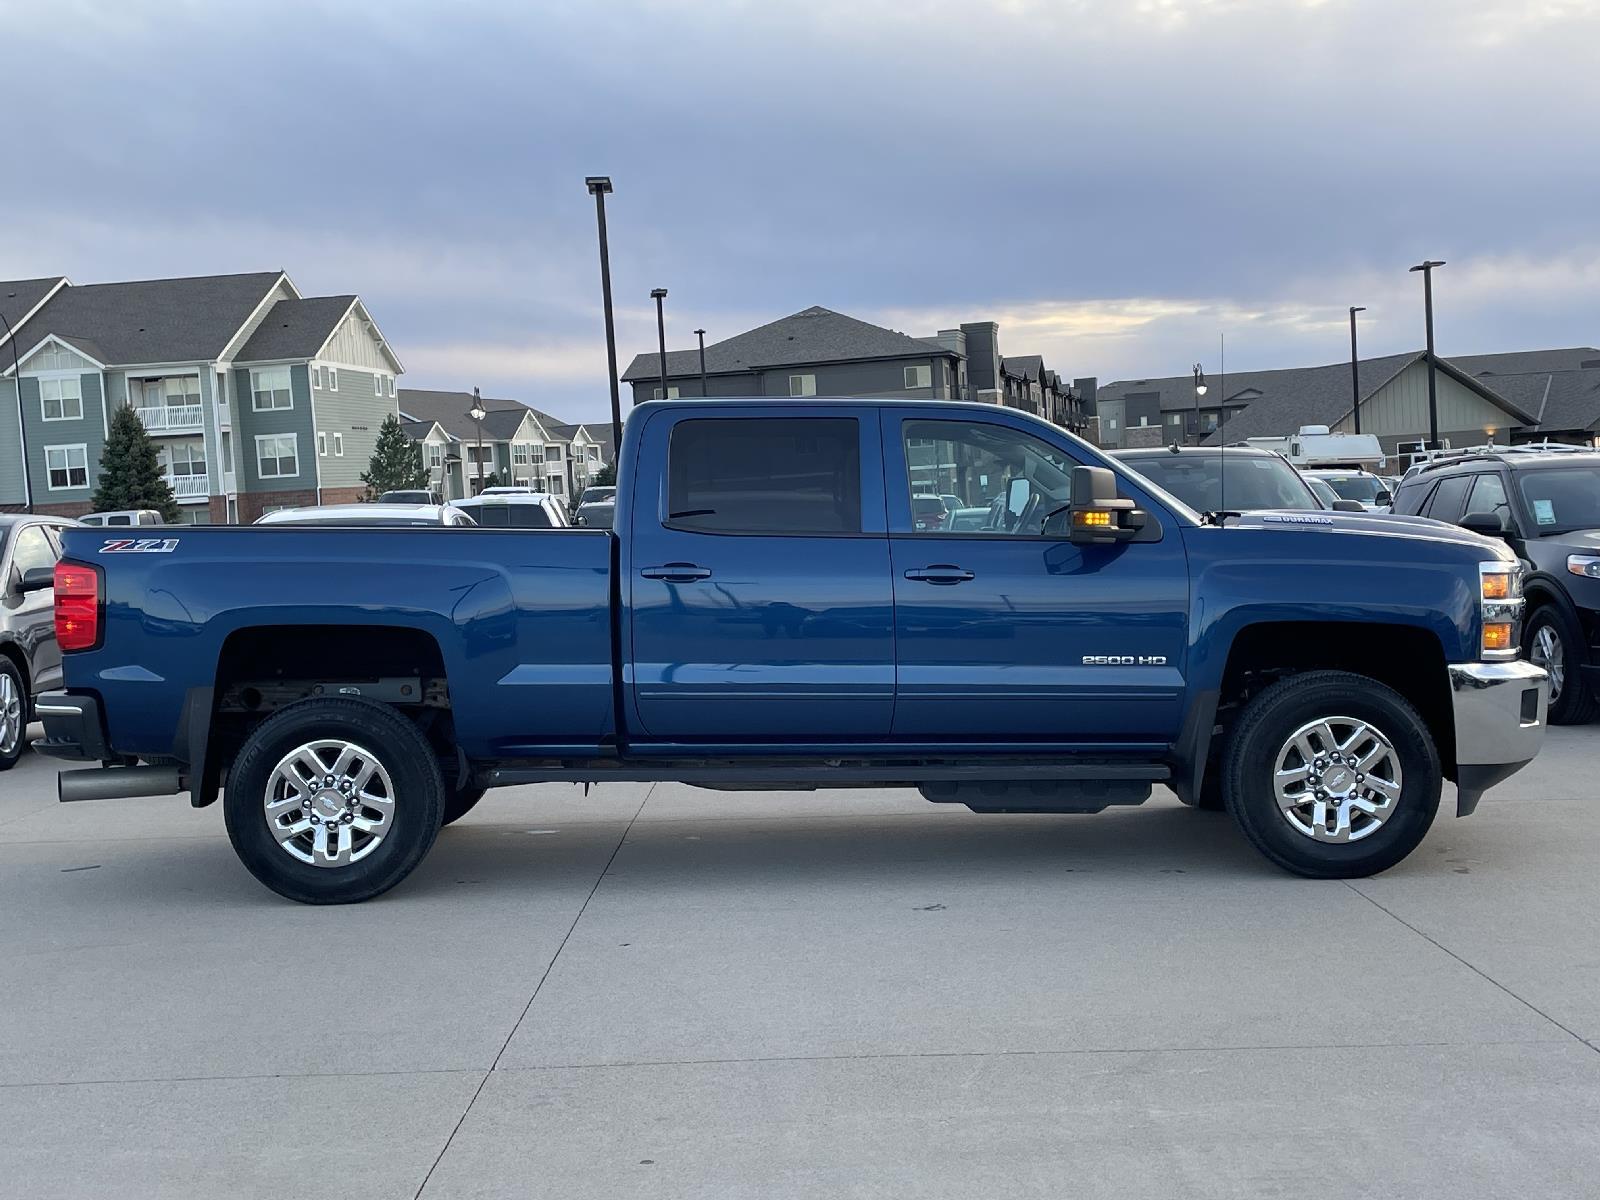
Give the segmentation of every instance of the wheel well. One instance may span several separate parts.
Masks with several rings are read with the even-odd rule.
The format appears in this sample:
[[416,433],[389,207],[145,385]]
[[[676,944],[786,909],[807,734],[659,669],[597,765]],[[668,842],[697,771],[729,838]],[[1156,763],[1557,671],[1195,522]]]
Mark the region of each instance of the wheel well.
[[210,803],[225,771],[252,729],[274,711],[312,696],[357,694],[389,704],[418,724],[447,761],[455,755],[445,666],[439,644],[431,634],[412,628],[393,626],[292,625],[255,627],[235,631],[225,641],[219,656],[206,749],[205,781],[197,781],[196,804]]
[[1238,710],[1257,692],[1279,678],[1309,670],[1341,669],[1374,678],[1404,696],[1418,711],[1433,736],[1447,778],[1455,778],[1454,720],[1445,657],[1440,641],[1427,630],[1410,626],[1348,622],[1279,622],[1249,626],[1240,632],[1230,649],[1220,692],[1217,723],[1224,728],[1220,743]]
[[23,687],[23,702],[26,715],[32,715],[32,682],[26,657],[18,646],[10,642],[0,642],[0,655],[10,660],[17,667]]

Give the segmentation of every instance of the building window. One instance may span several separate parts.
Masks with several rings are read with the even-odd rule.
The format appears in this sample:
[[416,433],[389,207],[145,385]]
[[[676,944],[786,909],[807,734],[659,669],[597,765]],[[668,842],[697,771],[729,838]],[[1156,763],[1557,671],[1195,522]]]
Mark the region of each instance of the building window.
[[373,375],[373,380],[374,396],[383,396],[383,380],[381,375]]
[[512,462],[514,466],[529,466],[529,446],[525,443],[512,443]]
[[428,459],[430,468],[435,469],[440,469],[443,465],[443,446],[437,443],[428,445]]
[[336,367],[329,366],[327,369],[327,390],[334,391],[338,391],[338,377]]
[[558,475],[547,476],[546,485],[548,493],[552,495],[560,495],[564,494],[564,486],[563,479]]
[[257,457],[258,475],[262,479],[293,477],[298,475],[296,438],[294,434],[259,435],[255,439]]
[[794,397],[807,397],[816,395],[816,377],[813,373],[789,376],[789,396]]
[[49,490],[64,490],[87,487],[87,447],[83,444],[65,446],[46,446],[45,451]]
[[290,369],[286,366],[268,368],[251,369],[251,383],[254,411],[292,410],[293,404],[290,383]]
[[42,416],[45,421],[72,420],[81,419],[83,415],[80,380],[76,377],[65,377],[56,379],[39,379]]
[[395,377],[386,377],[386,383],[387,395],[392,398],[395,396],[395,386],[396,384]]
[[[666,399],[676,399],[680,397],[680,388],[674,385],[669,385],[666,391]],[[659,400],[663,399],[662,389],[658,386],[652,389],[652,399]]]
[[333,445],[333,453],[335,457],[340,457],[344,456],[344,447],[343,436],[341,432],[336,432],[332,435]]
[[319,431],[316,436],[317,440],[317,451],[319,456],[326,456],[328,452],[327,437],[327,433]]
[[319,365],[314,365],[309,368],[311,384],[315,388],[319,390],[324,390],[324,385],[323,368]]
[[932,376],[931,365],[924,364],[904,367],[904,385],[906,390],[929,389],[932,385]]
[[181,443],[168,446],[165,451],[165,473],[174,476],[205,476],[207,471],[204,445],[193,443]]
[[553,464],[562,462],[562,451],[561,446],[551,445],[545,448],[545,457],[547,462]]
[[585,448],[585,457],[588,462],[599,462],[599,447],[595,446],[589,446]]

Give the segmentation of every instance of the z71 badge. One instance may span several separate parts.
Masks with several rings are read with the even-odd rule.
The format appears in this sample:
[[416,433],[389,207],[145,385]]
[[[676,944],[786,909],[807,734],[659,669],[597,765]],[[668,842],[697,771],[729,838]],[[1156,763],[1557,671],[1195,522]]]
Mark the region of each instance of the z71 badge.
[[146,538],[142,539],[108,539],[99,550],[100,554],[115,553],[172,553],[178,545],[179,539],[173,538]]

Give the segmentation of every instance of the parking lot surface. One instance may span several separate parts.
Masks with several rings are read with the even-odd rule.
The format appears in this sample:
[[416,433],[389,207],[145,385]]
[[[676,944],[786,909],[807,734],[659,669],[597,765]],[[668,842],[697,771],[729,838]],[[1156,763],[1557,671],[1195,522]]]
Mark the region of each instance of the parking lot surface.
[[0,788],[0,1197],[582,1197],[992,1196],[1593,1197],[1600,1175],[1599,729],[1554,729],[1542,758],[1457,822],[1452,791],[1423,847],[1389,874],[1349,884],[1292,879],[1263,862],[1224,816],[1187,810],[1163,792],[1140,809],[1089,816],[979,816],[901,791],[727,794],[670,785],[538,786],[491,793],[397,890],[363,906],[316,909],[289,904],[258,886],[232,856],[218,807],[194,812],[183,798],[56,804],[53,762],[29,754]]

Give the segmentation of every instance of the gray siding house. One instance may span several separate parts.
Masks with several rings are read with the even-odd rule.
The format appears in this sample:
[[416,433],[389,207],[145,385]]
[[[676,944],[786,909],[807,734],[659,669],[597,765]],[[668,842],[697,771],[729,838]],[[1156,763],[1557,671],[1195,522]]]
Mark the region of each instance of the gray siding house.
[[[162,464],[187,521],[249,521],[273,507],[356,498],[383,413],[396,412],[395,381],[402,367],[357,296],[302,298],[286,274],[274,272],[77,286],[64,279],[0,284],[0,307],[13,331],[0,327],[0,363],[14,358],[0,375],[0,506],[75,515],[89,511],[110,416],[117,405],[132,406],[157,442]],[[46,283],[47,296],[27,308]]]

